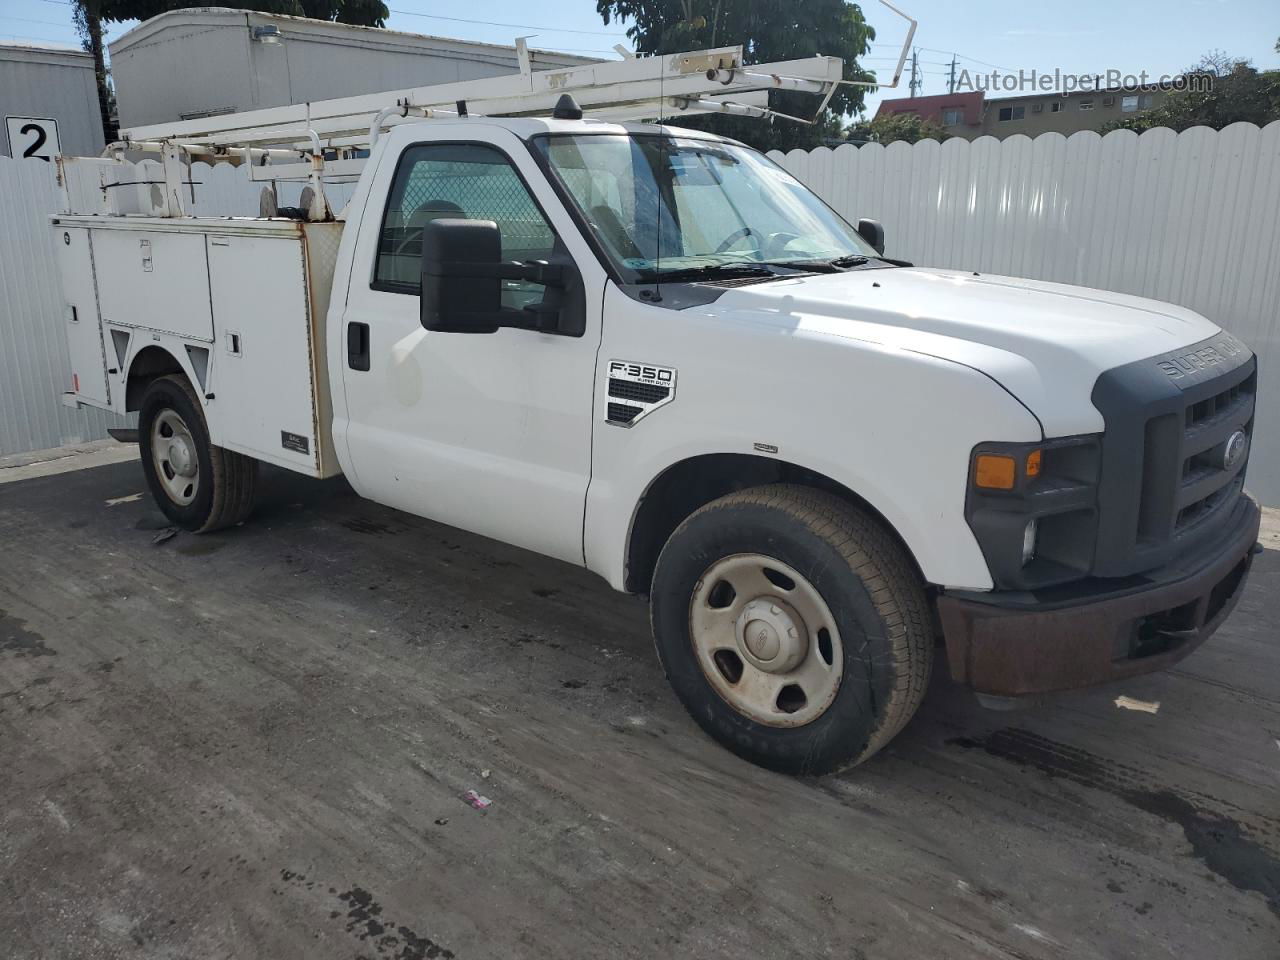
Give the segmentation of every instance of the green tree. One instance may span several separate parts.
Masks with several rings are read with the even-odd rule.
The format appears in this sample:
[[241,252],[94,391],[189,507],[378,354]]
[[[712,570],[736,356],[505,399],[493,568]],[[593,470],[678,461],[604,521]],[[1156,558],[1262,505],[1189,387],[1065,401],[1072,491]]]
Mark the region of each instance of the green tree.
[[[110,87],[105,60],[102,32],[104,23],[145,20],[171,10],[192,7],[190,0],[72,0],[72,16],[85,49],[93,55],[104,137],[108,143],[116,139],[117,132],[111,117],[114,98]],[[298,16],[368,26],[382,27],[390,11],[382,0],[219,0],[219,6]]]
[[1216,130],[1241,121],[1263,126],[1280,118],[1280,72],[1259,73],[1248,61],[1229,58],[1216,51],[1206,56],[1186,74],[1195,85],[1193,89],[1171,92],[1159,106],[1103,125],[1101,133],[1124,128],[1140,132],[1157,127],[1167,127],[1180,131],[1196,126],[1207,126]]
[[111,120],[113,97],[108,80],[103,47],[102,27],[103,19],[102,12],[103,0],[74,0],[72,7],[73,22],[81,38],[84,49],[92,54],[94,61],[97,93],[104,139],[108,144],[116,139],[116,124]]
[[954,136],[936,121],[923,118],[916,114],[903,114],[879,116],[869,121],[861,121],[850,126],[845,132],[845,137],[850,140],[886,144],[897,141],[902,141],[913,144],[924,139],[944,141]]
[[[858,5],[840,0],[597,0],[597,9],[606,24],[616,21],[631,21],[627,34],[639,54],[651,55],[741,43],[747,64],[809,57],[820,53],[844,59],[844,80],[874,81],[874,74],[859,68],[856,59],[866,55],[875,36]],[[764,121],[718,115],[681,117],[679,125],[711,130],[764,149],[809,148],[841,134],[841,118],[861,109],[866,88],[841,85],[817,123],[810,125],[774,118]],[[819,102],[814,96],[787,91],[770,91],[770,107],[777,111],[810,120]]]

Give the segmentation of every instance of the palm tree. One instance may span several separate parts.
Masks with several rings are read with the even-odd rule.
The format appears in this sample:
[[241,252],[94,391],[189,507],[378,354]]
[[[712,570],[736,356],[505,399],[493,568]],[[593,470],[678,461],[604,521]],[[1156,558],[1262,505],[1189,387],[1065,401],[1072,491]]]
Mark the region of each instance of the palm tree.
[[107,77],[103,48],[102,25],[102,0],[73,0],[73,21],[81,37],[85,49],[93,55],[97,90],[104,139],[108,144],[116,139],[116,128],[111,118],[111,95]]

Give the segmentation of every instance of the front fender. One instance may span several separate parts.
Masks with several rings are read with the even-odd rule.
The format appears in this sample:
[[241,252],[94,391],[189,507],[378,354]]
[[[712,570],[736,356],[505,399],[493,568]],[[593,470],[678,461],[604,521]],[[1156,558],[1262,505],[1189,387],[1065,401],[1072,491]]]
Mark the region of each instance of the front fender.
[[[872,342],[815,336],[673,310],[616,302],[618,314],[644,312],[608,326],[596,389],[591,478],[586,499],[584,545],[586,564],[620,590],[625,587],[628,546],[639,504],[652,484],[677,462],[705,454],[724,453],[771,457],[806,468],[846,487],[879,511],[907,546],[928,583],[986,591],[994,586],[981,552],[964,516],[970,455],[975,444],[986,441],[1036,441],[1044,438],[1038,420],[994,379],[962,363]],[[628,428],[606,423],[609,360],[638,360],[677,368],[675,398]]]

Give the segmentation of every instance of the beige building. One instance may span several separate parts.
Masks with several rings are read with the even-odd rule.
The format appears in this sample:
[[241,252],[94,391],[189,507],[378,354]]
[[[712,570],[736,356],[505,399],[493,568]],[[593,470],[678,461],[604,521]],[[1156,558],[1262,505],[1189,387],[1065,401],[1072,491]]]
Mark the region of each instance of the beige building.
[[1018,134],[1034,137],[1051,131],[1067,135],[1084,130],[1096,130],[1105,124],[1160,106],[1168,95],[1168,91],[1157,86],[1068,93],[1044,93],[988,99],[982,90],[881,101],[876,117],[914,114],[940,125],[952,136],[973,140],[981,136],[993,136],[999,139]]
[[955,129],[950,131],[971,140],[986,134],[1000,139],[1017,134],[1033,137],[1052,131],[1067,135],[1084,130],[1096,130],[1105,124],[1128,117],[1160,105],[1168,95],[1167,91],[1155,86],[1140,88],[1123,88],[1063,94],[1057,93],[990,99],[985,100],[983,120],[979,131]]

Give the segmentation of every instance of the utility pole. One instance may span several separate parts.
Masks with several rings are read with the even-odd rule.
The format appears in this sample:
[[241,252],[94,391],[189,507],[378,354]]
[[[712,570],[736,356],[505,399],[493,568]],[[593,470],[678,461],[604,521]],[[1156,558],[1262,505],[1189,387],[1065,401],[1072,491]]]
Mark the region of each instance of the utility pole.
[[911,97],[916,97],[922,85],[919,72],[918,55],[918,49],[913,49],[912,53],[911,68],[911,77],[909,87]]
[[953,58],[950,64],[950,74],[948,88],[949,94],[954,94],[955,90],[957,59],[956,55],[953,52]]

